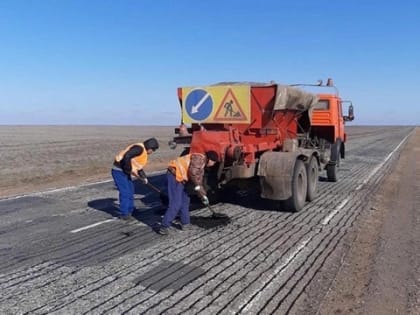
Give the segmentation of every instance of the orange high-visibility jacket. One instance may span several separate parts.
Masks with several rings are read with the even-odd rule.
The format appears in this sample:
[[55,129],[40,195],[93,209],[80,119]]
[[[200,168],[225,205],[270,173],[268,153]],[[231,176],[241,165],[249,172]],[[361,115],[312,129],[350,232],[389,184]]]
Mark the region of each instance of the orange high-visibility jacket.
[[125,149],[118,153],[115,158],[115,161],[120,162],[123,158],[126,152],[130,150],[133,146],[140,146],[143,148],[143,152],[138,156],[135,157],[131,159],[132,172],[136,174],[138,173],[138,171],[142,170],[147,163],[148,157],[147,151],[144,146],[143,143],[136,143],[129,146]]
[[175,171],[176,181],[180,182],[184,182],[191,181],[195,185],[202,185],[204,173],[204,169],[206,164],[206,158],[204,154],[198,153],[192,153],[180,157],[171,161],[167,167]]
[[177,183],[178,182],[187,182],[188,180],[188,170],[190,163],[191,158],[191,154],[186,154],[188,155],[181,156],[174,160],[171,160],[168,165],[171,168],[175,170],[175,175]]

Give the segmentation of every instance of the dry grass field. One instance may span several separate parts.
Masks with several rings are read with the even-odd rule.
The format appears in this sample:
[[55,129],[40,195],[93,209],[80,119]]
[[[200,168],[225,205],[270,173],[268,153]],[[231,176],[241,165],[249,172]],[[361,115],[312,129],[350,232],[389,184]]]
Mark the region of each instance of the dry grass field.
[[1,161],[0,176],[0,197],[4,197],[78,184],[110,179],[110,169],[115,154],[129,144],[147,139],[153,136],[159,140],[161,149],[150,157],[150,161],[145,172],[164,169],[168,161],[179,154],[179,148],[171,151],[167,144],[174,134],[174,127],[116,126],[0,126],[0,157]]

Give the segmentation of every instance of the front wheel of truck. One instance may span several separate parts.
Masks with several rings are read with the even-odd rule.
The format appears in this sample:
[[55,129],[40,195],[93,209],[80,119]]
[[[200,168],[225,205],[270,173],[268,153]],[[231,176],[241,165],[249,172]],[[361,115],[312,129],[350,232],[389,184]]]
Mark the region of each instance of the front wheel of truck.
[[333,182],[337,182],[338,178],[338,169],[340,165],[340,151],[341,143],[338,139],[331,147],[331,161],[327,164],[326,168],[328,181]]

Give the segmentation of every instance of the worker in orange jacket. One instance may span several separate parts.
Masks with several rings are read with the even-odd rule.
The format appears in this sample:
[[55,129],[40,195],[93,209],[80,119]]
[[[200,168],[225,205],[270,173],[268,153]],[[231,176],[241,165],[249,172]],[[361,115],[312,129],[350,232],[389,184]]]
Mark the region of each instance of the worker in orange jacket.
[[129,146],[117,154],[115,158],[111,173],[115,183],[119,191],[119,195],[120,209],[119,218],[126,220],[131,218],[131,215],[134,209],[134,186],[132,180],[132,176],[141,180],[145,184],[149,183],[147,177],[143,169],[146,165],[148,161],[148,156],[158,149],[159,147],[158,141],[154,138],[150,138],[142,143],[136,143]]
[[204,154],[196,153],[188,154],[180,157],[175,160],[170,161],[167,174],[167,186],[168,190],[169,204],[162,221],[161,225],[158,229],[157,232],[162,235],[168,235],[168,230],[176,216],[179,214],[183,230],[190,224],[189,208],[190,202],[190,198],[185,190],[185,185],[189,180],[194,185],[194,189],[201,198],[203,204],[208,205],[209,201],[203,186],[203,180],[205,169],[205,167],[213,167],[218,160],[218,154],[214,151],[209,151]]

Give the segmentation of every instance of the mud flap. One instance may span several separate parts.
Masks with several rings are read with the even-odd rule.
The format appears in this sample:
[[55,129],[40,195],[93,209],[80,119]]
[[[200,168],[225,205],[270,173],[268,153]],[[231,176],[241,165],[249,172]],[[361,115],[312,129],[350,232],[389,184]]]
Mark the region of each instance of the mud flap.
[[265,152],[260,159],[257,175],[260,176],[261,197],[274,200],[286,200],[292,196],[292,182],[294,167],[297,158],[300,154],[297,152]]

